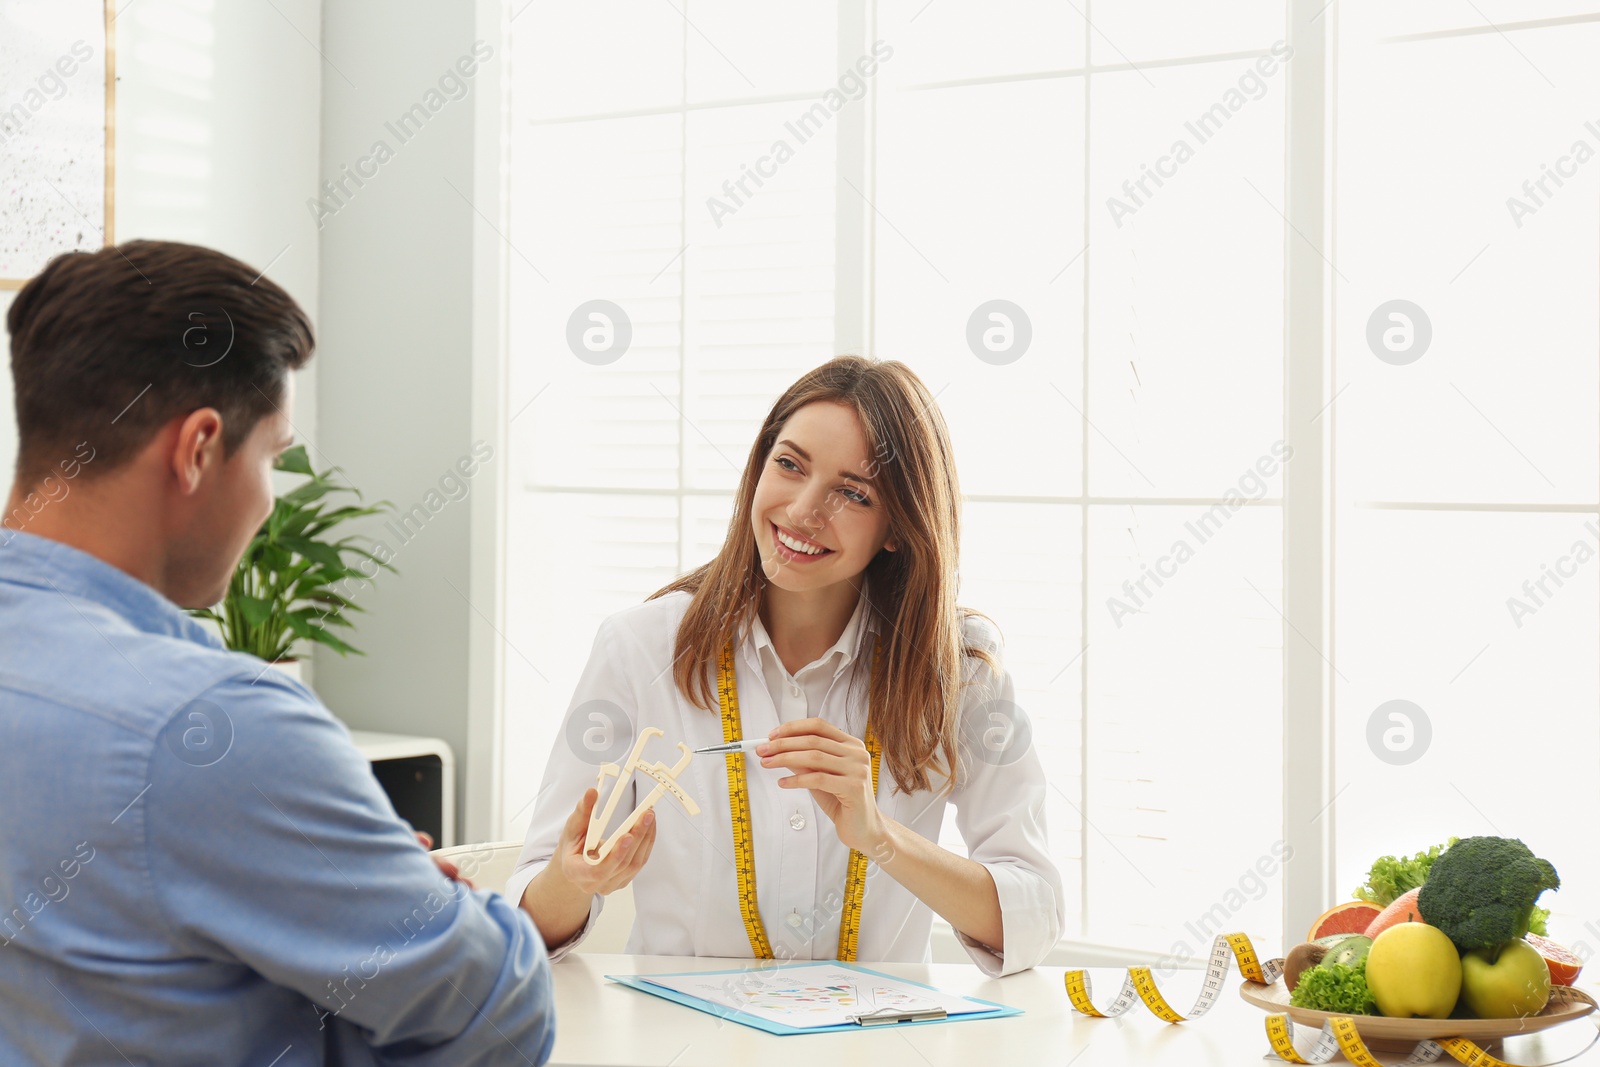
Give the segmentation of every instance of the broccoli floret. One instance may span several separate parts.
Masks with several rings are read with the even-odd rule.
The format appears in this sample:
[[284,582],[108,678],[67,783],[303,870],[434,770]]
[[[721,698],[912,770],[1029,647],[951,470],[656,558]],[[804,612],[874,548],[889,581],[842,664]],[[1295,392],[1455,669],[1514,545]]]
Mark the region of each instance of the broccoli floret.
[[1486,836],[1463,839],[1442,853],[1431,867],[1418,899],[1418,908],[1427,923],[1442,930],[1462,953],[1478,948],[1492,950],[1529,932],[1536,900],[1545,889],[1559,889],[1560,880],[1551,863],[1536,857],[1521,840]]

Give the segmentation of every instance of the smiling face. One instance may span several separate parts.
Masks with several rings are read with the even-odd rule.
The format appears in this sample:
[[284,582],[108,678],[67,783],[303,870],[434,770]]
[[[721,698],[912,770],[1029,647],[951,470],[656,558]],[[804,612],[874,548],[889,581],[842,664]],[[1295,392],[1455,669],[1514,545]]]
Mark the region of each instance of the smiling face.
[[841,403],[815,402],[798,409],[778,430],[776,443],[766,458],[754,492],[751,509],[752,528],[765,575],[777,587],[794,592],[817,590],[858,577],[881,549],[895,550],[896,544],[888,538],[889,519],[881,488],[871,477],[877,468],[854,409]]

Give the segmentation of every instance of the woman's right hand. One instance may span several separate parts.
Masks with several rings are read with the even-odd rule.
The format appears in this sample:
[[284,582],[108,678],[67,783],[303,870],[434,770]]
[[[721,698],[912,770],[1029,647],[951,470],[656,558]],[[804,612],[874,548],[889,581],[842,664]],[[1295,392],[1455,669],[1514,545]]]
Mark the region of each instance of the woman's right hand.
[[586,897],[596,893],[606,895],[627,886],[647,862],[656,838],[655,811],[648,811],[599,864],[590,864],[583,854],[591,815],[598,798],[597,790],[591,787],[584,794],[563,828],[556,856],[563,879]]

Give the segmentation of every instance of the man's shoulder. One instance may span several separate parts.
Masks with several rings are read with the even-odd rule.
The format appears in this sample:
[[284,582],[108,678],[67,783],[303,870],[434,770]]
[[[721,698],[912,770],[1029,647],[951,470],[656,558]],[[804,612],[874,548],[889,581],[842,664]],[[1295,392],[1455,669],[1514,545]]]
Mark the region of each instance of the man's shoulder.
[[[224,706],[243,701],[318,706],[311,692],[254,656],[171,635],[141,631],[110,611],[98,612],[91,606],[84,610],[95,615],[54,620],[37,618],[26,624],[0,622],[0,635],[24,625],[32,631],[26,644],[61,642],[36,656],[15,659],[0,667],[0,688],[24,700],[73,710],[87,719],[149,738],[159,735],[181,711],[201,700]],[[73,729],[86,728],[81,718]]]

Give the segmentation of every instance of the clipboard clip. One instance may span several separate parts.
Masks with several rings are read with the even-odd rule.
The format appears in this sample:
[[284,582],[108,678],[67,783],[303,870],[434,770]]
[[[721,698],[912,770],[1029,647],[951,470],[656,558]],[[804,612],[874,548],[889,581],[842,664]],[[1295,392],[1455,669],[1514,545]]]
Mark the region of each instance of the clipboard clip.
[[885,1008],[846,1017],[851,1021],[863,1027],[922,1021],[934,1021],[947,1019],[947,1012],[944,1008],[935,1007],[921,1010],[900,1010],[892,1008]]

